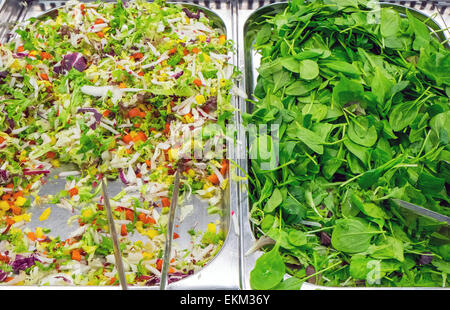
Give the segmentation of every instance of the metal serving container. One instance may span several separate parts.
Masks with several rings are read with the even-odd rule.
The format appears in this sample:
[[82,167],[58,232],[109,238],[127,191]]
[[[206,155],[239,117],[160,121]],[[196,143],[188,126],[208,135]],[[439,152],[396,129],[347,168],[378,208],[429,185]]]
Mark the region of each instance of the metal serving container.
[[[243,25],[239,26],[239,34],[242,34],[238,41],[240,50],[240,66],[244,68],[244,76],[241,87],[243,88],[250,99],[255,99],[252,95],[257,81],[258,73],[256,70],[260,64],[261,57],[254,48],[255,38],[267,16],[273,16],[285,10],[289,2],[280,2],[263,6],[255,10],[248,9],[239,11],[240,16],[239,20],[245,16]],[[404,12],[405,8],[409,10],[413,16],[426,23],[430,30],[437,36],[440,41],[444,41],[450,38],[447,26],[450,15],[444,15],[446,7],[445,6],[438,12],[438,7],[424,3],[419,3],[411,1],[400,1],[403,5],[397,4],[393,1],[379,3],[383,7],[390,7],[394,9],[404,16]],[[252,247],[255,241],[254,233],[255,229],[250,220],[250,203],[249,199],[245,197],[240,197],[241,208],[243,223],[241,227],[242,233],[243,267],[242,271],[243,283],[243,288],[250,289],[249,279],[251,271],[258,257],[262,255],[262,251],[252,252],[248,252]],[[305,282],[300,289],[375,289],[373,288],[360,288],[328,287],[315,285]],[[247,101],[241,100],[240,105],[241,112],[252,111],[252,104]],[[240,166],[247,172],[251,161],[243,159]],[[406,6],[406,3],[410,3],[410,7]]]
[[[241,114],[252,108],[244,98],[232,97],[232,104],[237,110],[231,123],[236,124],[237,145],[228,145],[228,158],[236,162],[240,168],[230,168],[230,174],[243,178],[236,180],[231,177],[222,202],[223,211],[222,215],[207,215],[206,205],[196,199],[186,202],[194,205],[195,212],[187,217],[176,230],[180,232],[193,227],[204,230],[209,222],[219,220],[221,229],[226,233],[223,246],[213,259],[198,272],[177,282],[169,284],[168,289],[184,290],[197,289],[225,289],[229,290],[250,289],[249,276],[257,258],[263,253],[259,251],[246,256],[255,240],[249,214],[248,182],[244,178],[248,172],[248,164],[245,129],[241,127]],[[236,81],[236,86],[244,90],[250,99],[256,80],[256,69],[259,64],[259,59],[252,47],[258,27],[255,23],[266,15],[276,14],[287,5],[278,1],[270,0],[175,0],[167,2],[175,2],[187,7],[201,8],[228,37],[235,42],[235,53],[231,55],[231,62],[238,67],[243,74],[241,80]],[[11,39],[10,29],[15,23],[45,14],[65,4],[65,0],[0,0],[0,43]],[[388,1],[416,8],[413,12],[430,14],[435,12],[439,17],[435,20],[438,27],[447,28],[446,24],[450,25],[450,10],[446,1],[399,1]],[[66,222],[69,217],[74,215],[73,212],[55,207],[45,225],[53,230],[51,235],[67,236]],[[49,177],[48,182],[41,190],[42,194],[55,193],[63,188],[65,180],[56,180],[51,177],[60,171],[55,170]],[[57,289],[108,289],[119,290],[120,286],[64,286]],[[118,181],[110,181],[107,186],[110,197],[119,192],[123,185]],[[55,289],[50,286],[1,286],[1,289]],[[37,209],[28,227],[33,228],[42,225],[37,218],[41,210]],[[176,240],[181,248],[189,247],[189,240],[181,238]],[[305,283],[301,289],[330,289]],[[157,287],[130,287],[130,289],[157,289]],[[106,0],[103,2],[113,2],[116,0]],[[90,2],[90,0],[81,0],[81,2]]]

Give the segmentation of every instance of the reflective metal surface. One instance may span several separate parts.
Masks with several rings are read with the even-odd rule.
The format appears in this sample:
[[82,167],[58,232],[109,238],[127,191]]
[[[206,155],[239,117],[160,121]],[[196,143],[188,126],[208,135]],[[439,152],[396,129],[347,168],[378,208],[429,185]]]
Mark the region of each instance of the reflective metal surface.
[[101,180],[102,194],[107,215],[109,228],[109,232],[111,236],[113,241],[113,245],[115,261],[115,265],[118,272],[119,280],[121,286],[123,290],[127,290],[127,284],[126,277],[123,264],[121,251],[120,246],[115,226],[116,227],[113,216],[109,198],[103,177]]

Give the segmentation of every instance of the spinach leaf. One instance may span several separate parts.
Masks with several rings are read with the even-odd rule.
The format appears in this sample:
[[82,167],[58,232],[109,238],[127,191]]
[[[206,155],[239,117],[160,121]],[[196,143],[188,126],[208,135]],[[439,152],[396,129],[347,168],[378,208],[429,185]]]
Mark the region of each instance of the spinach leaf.
[[272,30],[270,25],[268,24],[264,24],[261,28],[256,37],[256,45],[261,45],[267,42],[270,38]]
[[271,289],[280,283],[283,279],[285,272],[285,265],[283,260],[279,252],[278,247],[274,247],[271,251],[265,253],[257,259],[254,269],[250,272],[250,284],[252,289],[259,290],[266,290]]
[[398,104],[393,107],[389,119],[389,123],[394,131],[400,131],[411,124],[418,115],[418,109],[417,105],[413,102],[403,102],[405,103]]
[[291,84],[287,87],[285,93],[286,95],[295,96],[302,96],[307,94],[314,89],[320,86],[321,82],[321,78],[317,78],[310,81],[306,81],[298,80]]
[[394,36],[400,31],[400,26],[401,22],[399,14],[393,9],[389,8],[382,8],[380,14],[381,19],[380,22],[380,30],[381,34],[385,37],[389,37]]
[[319,74],[319,68],[317,62],[314,61],[309,59],[306,59],[299,62],[299,68],[300,78],[301,78],[305,80],[313,80],[317,78]]
[[319,154],[323,154],[323,145],[322,145],[324,142],[322,138],[314,132],[301,126],[298,122],[295,122],[295,124],[287,130],[288,135],[293,139],[299,139],[300,141],[304,143],[311,149],[315,152]]
[[369,120],[366,118],[357,118],[350,123],[348,133],[349,138],[354,142],[363,146],[368,147],[373,146],[376,142],[378,137],[376,129],[374,125],[369,123]]

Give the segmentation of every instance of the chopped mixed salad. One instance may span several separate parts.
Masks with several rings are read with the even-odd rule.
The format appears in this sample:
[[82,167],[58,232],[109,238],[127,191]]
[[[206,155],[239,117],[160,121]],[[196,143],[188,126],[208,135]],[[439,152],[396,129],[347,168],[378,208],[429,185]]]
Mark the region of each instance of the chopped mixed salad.
[[[115,3],[81,3],[71,0],[63,7],[44,17],[31,19],[15,27],[17,36],[0,47],[0,256],[0,284],[14,285],[118,285],[118,279],[100,184],[101,178],[120,179],[125,188],[111,200],[121,245],[128,283],[136,285],[155,285],[159,283],[166,223],[176,165],[182,164],[184,169],[180,194],[181,201],[195,194],[209,203],[209,213],[220,212],[220,202],[227,183],[228,162],[223,148],[212,149],[200,158],[192,156],[194,148],[206,149],[207,139],[195,139],[193,145],[183,140],[186,134],[195,132],[210,124],[223,126],[234,110],[230,103],[232,82],[238,71],[228,62],[233,45],[202,11],[158,1],[150,3],[140,0],[124,3],[120,0]],[[223,239],[223,233],[211,222],[206,232],[189,231],[196,245],[192,250],[175,250],[169,273],[169,282],[181,279],[201,268],[219,249]],[[77,227],[67,239],[51,237],[49,229],[39,227],[33,230],[26,227],[36,206],[50,204],[76,211],[68,224],[75,223]],[[53,195],[42,196],[38,192],[53,170],[66,164],[76,164],[76,169],[58,173],[57,177],[66,179],[65,189]],[[46,221],[52,209],[47,207],[40,216],[40,221]],[[129,236],[136,233],[146,236],[145,240],[132,241]]]

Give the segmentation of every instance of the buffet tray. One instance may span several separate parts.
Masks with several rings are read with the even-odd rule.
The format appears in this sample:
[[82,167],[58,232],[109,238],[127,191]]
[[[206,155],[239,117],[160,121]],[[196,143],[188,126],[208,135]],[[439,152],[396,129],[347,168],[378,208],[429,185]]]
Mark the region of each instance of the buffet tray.
[[[224,210],[223,215],[212,219],[200,205],[194,209],[199,210],[187,220],[186,226],[191,225],[195,222],[198,228],[202,228],[209,222],[213,220],[219,220],[226,235],[223,246],[214,258],[200,271],[188,277],[169,285],[168,289],[186,290],[205,289],[247,290],[251,289],[249,282],[250,273],[257,259],[263,253],[259,251],[249,255],[245,255],[255,242],[252,225],[249,220],[249,198],[247,193],[248,183],[245,179],[248,172],[248,164],[245,129],[241,125],[241,114],[247,111],[251,108],[243,97],[232,97],[232,103],[237,110],[232,121],[236,126],[236,136],[238,143],[234,145],[228,145],[228,157],[240,167],[230,169],[230,176],[237,176],[237,178],[230,177],[230,182],[228,186],[223,205]],[[198,6],[217,21],[228,38],[235,42],[235,52],[231,58],[232,63],[237,66],[243,74],[241,79],[235,82],[237,87],[244,90],[250,98],[256,77],[256,71],[258,60],[252,48],[252,37],[248,31],[251,24],[263,14],[276,12],[287,4],[272,0],[190,0],[178,1],[169,1],[174,2]],[[0,0],[0,43],[8,40],[13,35],[9,32],[15,24],[29,18],[41,15],[48,11],[64,5],[67,1],[59,0]],[[450,23],[450,10],[448,1],[387,1],[412,8],[429,16],[434,14],[436,22],[440,28],[446,28]],[[119,290],[121,286],[65,286],[57,289],[107,289]],[[59,214],[55,212],[52,227],[64,226],[68,214]],[[1,289],[55,289],[50,286],[1,286]],[[335,289],[337,288],[320,287],[305,283],[301,289]],[[51,181],[47,186],[49,191],[55,190],[61,186],[57,181]],[[108,189],[113,194],[120,185],[116,182],[109,182]],[[157,287],[130,287],[130,289],[157,289]],[[115,0],[104,0],[109,3]],[[80,2],[91,2],[84,0]]]
[[[256,100],[252,95],[256,85],[258,76],[257,68],[260,66],[261,57],[254,48],[255,39],[266,17],[271,16],[283,12],[286,8],[289,2],[279,2],[266,5],[256,10],[240,10],[239,14],[243,15],[244,24],[239,27],[239,34],[242,35],[239,39],[240,55],[239,59],[241,68],[244,68],[244,76],[240,87],[244,89],[248,97],[251,101]],[[450,17],[445,7],[436,6],[436,3],[420,3],[412,1],[391,1],[387,2],[380,2],[381,7],[391,7],[403,15],[405,8],[409,10],[413,16],[426,23],[442,43],[450,38],[450,34],[447,28]],[[250,273],[258,257],[262,255],[262,251],[254,252],[251,249],[255,241],[254,232],[256,228],[250,221],[250,200],[243,197],[240,199],[243,222],[242,229],[242,236],[243,258],[244,262],[242,271],[243,275],[243,288],[250,289],[249,278],[250,280]],[[305,282],[300,289],[383,289],[385,288],[363,287],[328,287],[316,285]],[[240,107],[241,112],[251,112],[253,106],[250,101],[241,100]],[[240,166],[249,174],[250,159],[243,159]],[[391,289],[411,289],[409,288],[388,288]],[[447,41],[447,47],[450,46]],[[246,139],[243,135],[242,139]]]
[[[218,252],[202,269],[187,277],[175,282],[168,284],[167,289],[240,289],[240,285],[238,228],[232,221],[232,215],[238,213],[237,190],[237,184],[230,180],[225,191],[220,206],[222,213],[208,214],[207,210],[208,204],[194,196],[183,203],[194,205],[193,211],[181,220],[181,208],[177,208],[175,219],[176,229],[180,237],[173,242],[181,249],[188,249],[192,248],[192,242],[187,231],[191,229],[206,231],[209,223],[214,223],[219,230],[223,231],[225,236],[223,244]],[[11,27],[16,23],[34,17],[53,16],[57,9],[64,5],[67,1],[29,1],[20,3],[16,1],[3,1],[0,5],[0,18],[3,22],[0,28],[0,42],[8,41],[15,35],[10,32]],[[33,207],[31,221],[23,226],[34,230],[40,226],[44,225],[51,230],[50,237],[59,236],[64,239],[68,237],[73,230],[75,223],[68,226],[67,221],[79,211],[70,210],[47,204]],[[214,27],[231,38],[233,37],[229,4],[217,2],[213,11],[203,6],[190,3],[179,3],[184,7],[201,9],[213,23]],[[64,188],[65,178],[56,178],[60,172],[77,170],[76,167],[65,166],[54,170],[45,178],[46,182],[39,191],[39,195],[54,195]],[[108,196],[113,197],[121,191],[123,184],[120,180],[110,180],[107,184]],[[49,206],[53,208],[49,218],[43,224],[39,219],[39,214]],[[33,289],[39,286],[13,286],[1,285],[2,289]],[[89,289],[120,289],[120,286],[89,286]],[[128,286],[128,289],[159,289],[159,286]],[[129,238],[134,241],[147,238],[136,234]],[[86,289],[86,286],[68,286],[73,289]],[[232,146],[227,146],[227,154],[233,154]],[[43,289],[55,288],[55,286],[40,286]],[[232,98],[232,104],[235,105],[235,98]]]

